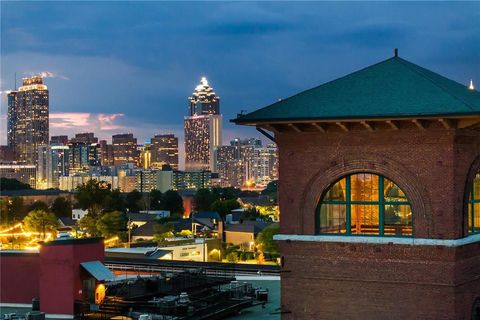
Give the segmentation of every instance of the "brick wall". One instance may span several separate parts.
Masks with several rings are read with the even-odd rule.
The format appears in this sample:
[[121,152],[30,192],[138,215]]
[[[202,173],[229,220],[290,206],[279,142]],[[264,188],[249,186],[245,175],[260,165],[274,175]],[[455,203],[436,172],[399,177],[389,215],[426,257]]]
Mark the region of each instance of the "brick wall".
[[[318,203],[326,189],[334,182],[345,175],[357,172],[369,172],[382,175],[397,183],[406,194],[412,206],[414,238],[458,239],[467,235],[467,205],[469,188],[474,175],[480,168],[480,135],[475,130],[443,129],[439,126],[425,130],[413,129],[392,130],[315,133],[297,133],[289,132],[276,134],[279,151],[279,204],[282,217],[280,229],[282,234],[315,234],[315,214]],[[285,262],[282,275],[282,302],[285,319],[470,319],[474,299],[480,296],[480,244],[475,244],[457,248],[438,246],[383,245],[280,241],[280,250]]]

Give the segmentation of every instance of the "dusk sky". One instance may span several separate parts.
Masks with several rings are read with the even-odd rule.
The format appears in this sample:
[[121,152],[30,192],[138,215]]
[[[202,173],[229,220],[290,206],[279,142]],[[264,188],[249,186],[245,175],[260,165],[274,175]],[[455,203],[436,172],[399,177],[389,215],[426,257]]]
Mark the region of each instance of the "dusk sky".
[[13,89],[15,71],[18,84],[25,75],[44,72],[50,92],[50,135],[93,131],[101,138],[110,139],[112,134],[134,132],[140,143],[158,133],[174,132],[183,142],[183,118],[187,113],[187,99],[202,76],[206,76],[217,94],[221,96],[221,112],[224,118],[224,144],[234,137],[260,136],[254,128],[242,128],[227,122],[242,110],[252,111],[278,100],[393,56],[393,48],[398,47],[401,57],[465,84],[472,80],[480,88],[480,2],[403,3],[365,2],[180,2],[74,2],[7,2],[1,1],[1,143],[5,145],[6,91]]

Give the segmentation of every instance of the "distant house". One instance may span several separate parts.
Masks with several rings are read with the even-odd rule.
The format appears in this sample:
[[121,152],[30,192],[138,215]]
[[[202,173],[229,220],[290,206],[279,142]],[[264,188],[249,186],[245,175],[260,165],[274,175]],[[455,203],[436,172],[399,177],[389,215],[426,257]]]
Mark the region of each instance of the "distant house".
[[154,226],[158,224],[156,220],[150,220],[152,221],[147,221],[142,223],[137,227],[132,229],[131,234],[131,240],[133,241],[146,240],[151,240],[153,239],[156,232],[154,228]]
[[58,224],[57,231],[69,232],[73,230],[76,226],[76,221],[69,217],[61,217],[57,218],[57,220]]
[[197,212],[190,215],[191,225],[192,226],[191,230],[194,235],[208,235],[214,237],[221,238],[223,233],[223,220],[217,212]]
[[229,224],[225,225],[225,232],[224,230],[225,238],[225,243],[242,246],[248,248],[246,249],[252,250],[254,246],[255,239],[258,234],[273,223],[258,221],[244,221],[243,223],[237,224]]
[[85,210],[81,209],[72,209],[72,219],[75,220],[79,220],[83,218],[84,216],[88,214],[88,209]]

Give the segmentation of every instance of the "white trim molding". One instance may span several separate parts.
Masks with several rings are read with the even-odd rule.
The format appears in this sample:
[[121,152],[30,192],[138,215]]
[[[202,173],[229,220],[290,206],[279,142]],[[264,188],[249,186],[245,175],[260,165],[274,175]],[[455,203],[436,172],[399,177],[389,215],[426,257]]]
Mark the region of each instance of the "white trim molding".
[[458,239],[438,239],[416,238],[381,237],[363,236],[317,235],[302,235],[280,234],[274,235],[274,240],[283,241],[295,241],[318,242],[350,243],[369,244],[396,244],[401,245],[424,246],[436,246],[457,247],[469,244],[480,242],[480,234],[476,234]]
[[65,314],[46,314],[46,319],[74,319],[74,317],[73,315]]
[[31,308],[32,306],[32,304],[30,303],[10,303],[6,302],[8,303],[0,303],[0,307],[11,308]]

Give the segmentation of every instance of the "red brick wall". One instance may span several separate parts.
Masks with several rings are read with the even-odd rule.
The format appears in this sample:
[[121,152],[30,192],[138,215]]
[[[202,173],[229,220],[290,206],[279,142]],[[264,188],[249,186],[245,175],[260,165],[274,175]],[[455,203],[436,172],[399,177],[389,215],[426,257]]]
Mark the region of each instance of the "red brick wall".
[[74,311],[74,301],[82,298],[83,280],[90,277],[80,265],[81,262],[96,261],[94,260],[104,261],[104,249],[103,242],[98,239],[77,239],[75,240],[61,240],[43,246],[40,253],[40,258],[41,264],[40,271],[40,303],[41,311],[53,314],[68,314],[73,315]]
[[414,216],[414,232],[416,237],[429,238],[456,239],[465,236],[467,219],[465,201],[467,179],[472,177],[475,170],[470,170],[480,153],[480,136],[476,131],[431,129],[426,131],[414,130],[387,130],[379,132],[369,132],[363,131],[343,133],[285,133],[276,135],[279,148],[279,204],[282,215],[281,232],[288,234],[315,234],[315,209],[322,194],[330,184],[347,174],[361,171],[382,174],[397,183],[405,192],[411,203]]
[[[438,125],[426,130],[412,129],[391,130],[314,133],[278,133],[276,137],[279,148],[279,204],[282,217],[280,229],[282,234],[315,234],[315,212],[322,195],[331,184],[343,176],[357,172],[369,172],[383,175],[398,184],[406,194],[412,206],[414,235],[419,238],[458,239],[467,235],[467,209],[468,191],[475,172],[480,169],[480,134],[473,130],[447,130]],[[438,246],[379,245],[281,241],[280,250],[285,260],[282,276],[282,302],[285,319],[469,319],[474,298],[480,296],[480,244],[475,244],[457,248]]]
[[288,311],[282,319],[470,319],[472,306],[475,298],[480,296],[480,244],[474,244],[459,248],[435,246],[378,245],[308,242],[293,242],[280,241],[280,249],[285,258],[281,282],[283,311]]
[[0,253],[0,303],[11,303],[32,304],[32,298],[39,298],[39,285],[38,281],[40,270],[40,261],[38,253],[18,252],[12,252],[4,251]]

